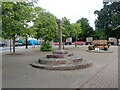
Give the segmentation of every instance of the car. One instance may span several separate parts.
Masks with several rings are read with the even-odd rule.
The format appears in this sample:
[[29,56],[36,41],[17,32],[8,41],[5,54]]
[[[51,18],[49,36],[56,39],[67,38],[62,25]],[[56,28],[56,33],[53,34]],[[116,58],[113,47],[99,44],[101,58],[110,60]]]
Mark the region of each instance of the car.
[[32,44],[37,45],[39,44],[37,40],[28,40],[28,43],[32,45]]
[[83,41],[76,41],[73,43],[80,45],[84,45],[85,42]]
[[[28,41],[27,41],[27,45],[33,45]],[[26,45],[26,41],[25,40],[23,44]]]
[[59,42],[54,42],[53,44],[55,45],[59,45]]
[[15,41],[15,46],[23,46],[25,44],[23,42],[18,40],[19,41]]
[[4,42],[0,42],[0,47],[4,47],[5,45],[5,43]]
[[72,45],[72,42],[67,41],[63,43],[65,43],[65,45]]

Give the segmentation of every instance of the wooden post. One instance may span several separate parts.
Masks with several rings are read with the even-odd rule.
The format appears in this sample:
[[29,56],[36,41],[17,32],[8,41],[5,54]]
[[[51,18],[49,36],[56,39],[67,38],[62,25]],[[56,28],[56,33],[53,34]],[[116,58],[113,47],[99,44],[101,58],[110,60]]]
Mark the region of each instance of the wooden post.
[[58,25],[59,37],[59,50],[62,50],[62,24],[61,20],[58,19],[57,21]]

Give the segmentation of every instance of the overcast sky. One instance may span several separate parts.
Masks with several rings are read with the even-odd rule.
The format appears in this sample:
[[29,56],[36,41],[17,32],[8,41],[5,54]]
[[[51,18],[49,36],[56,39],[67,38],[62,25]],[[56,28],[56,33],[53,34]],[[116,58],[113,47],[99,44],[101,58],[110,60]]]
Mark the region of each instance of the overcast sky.
[[94,23],[96,17],[98,17],[94,15],[94,11],[96,10],[100,10],[103,6],[103,0],[39,0],[38,3],[37,7],[38,6],[39,6],[45,9],[55,15],[57,18],[62,19],[62,17],[66,17],[71,20],[69,21],[72,23],[74,23],[81,18],[84,17],[88,19],[91,26],[94,28]]

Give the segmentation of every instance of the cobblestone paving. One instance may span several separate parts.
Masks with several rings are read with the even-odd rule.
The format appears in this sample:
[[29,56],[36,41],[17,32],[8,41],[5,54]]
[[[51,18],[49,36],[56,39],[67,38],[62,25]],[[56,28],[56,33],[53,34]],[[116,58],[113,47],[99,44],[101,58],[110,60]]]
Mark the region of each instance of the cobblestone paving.
[[104,67],[97,73],[89,80],[84,84],[80,87],[83,88],[118,88],[118,59],[116,59],[114,60]]
[[[66,50],[68,50],[69,53],[72,53],[76,56],[80,56],[80,57],[85,59],[86,60],[91,61],[93,62],[93,66],[89,68],[77,70],[63,71],[55,71],[38,69],[34,68],[29,65],[32,61],[36,61],[41,57],[45,57],[46,55],[52,53],[50,52],[41,52],[40,53],[39,48],[35,48],[26,50],[25,49],[17,50],[16,54],[17,53],[20,53],[24,55],[5,55],[9,52],[6,52],[2,53],[2,87],[5,88],[78,88],[82,85],[98,72],[104,67],[109,63],[116,60],[118,56],[118,47],[111,47],[110,49],[114,51],[113,53],[90,53],[85,51],[86,49],[85,45],[84,47],[80,46],[76,48],[71,46],[72,47],[67,47]],[[118,87],[115,85],[110,87]],[[112,73],[114,72],[113,70]],[[102,75],[101,77],[103,77]]]

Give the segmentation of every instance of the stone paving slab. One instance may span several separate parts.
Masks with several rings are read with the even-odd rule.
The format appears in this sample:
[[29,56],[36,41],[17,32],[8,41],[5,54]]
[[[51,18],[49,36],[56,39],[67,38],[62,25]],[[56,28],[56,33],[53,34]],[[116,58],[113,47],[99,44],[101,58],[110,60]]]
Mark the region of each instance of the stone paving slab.
[[118,88],[118,58],[114,60],[109,63],[107,63],[109,64],[104,67],[97,73],[89,80],[80,87],[83,88]]
[[40,53],[39,48],[35,48],[26,50],[25,49],[17,50],[16,54],[17,53],[21,53],[23,55],[5,55],[9,53],[7,52],[2,53],[2,87],[5,88],[77,88],[84,84],[87,81],[107,64],[118,57],[118,48],[116,47],[111,47],[110,49],[114,51],[113,53],[92,53],[86,52],[86,48],[88,47],[80,47],[78,46],[77,48],[73,47],[68,47],[65,49],[72,53],[76,56],[79,56],[84,59],[93,62],[93,66],[89,68],[79,70],[57,71],[44,70],[33,68],[29,65],[29,63],[35,60],[37,60],[41,57],[43,57],[47,55],[47,54],[51,54],[53,52],[41,52]]

